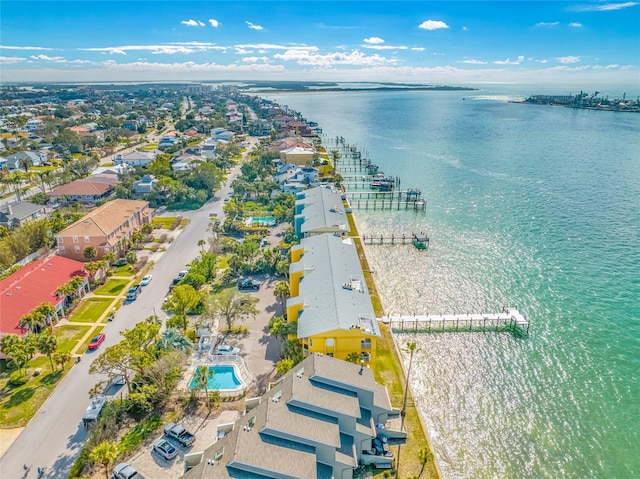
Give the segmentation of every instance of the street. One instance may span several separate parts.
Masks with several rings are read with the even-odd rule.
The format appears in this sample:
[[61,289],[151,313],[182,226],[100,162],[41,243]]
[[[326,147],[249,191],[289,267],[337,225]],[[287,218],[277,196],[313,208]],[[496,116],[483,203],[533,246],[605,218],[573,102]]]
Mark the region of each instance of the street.
[[[96,352],[87,352],[66,376],[0,460],[0,477],[5,478],[37,478],[37,466],[46,466],[46,471],[43,477],[50,478],[66,477],[71,466],[81,450],[87,435],[81,419],[90,401],[89,391],[104,378],[89,375],[89,368],[93,359],[108,347],[119,342],[121,330],[132,328],[138,322],[156,313],[163,320],[166,316],[160,309],[172,278],[200,253],[198,240],[208,238],[209,213],[216,213],[222,218],[222,198],[231,191],[229,185],[241,170],[238,164],[229,174],[228,180],[212,200],[196,211],[178,212],[190,221],[183,232],[171,243],[150,272],[154,278],[135,301],[124,305],[117,313],[114,320],[105,326],[106,340]],[[23,464],[31,464],[30,472],[23,469]]]

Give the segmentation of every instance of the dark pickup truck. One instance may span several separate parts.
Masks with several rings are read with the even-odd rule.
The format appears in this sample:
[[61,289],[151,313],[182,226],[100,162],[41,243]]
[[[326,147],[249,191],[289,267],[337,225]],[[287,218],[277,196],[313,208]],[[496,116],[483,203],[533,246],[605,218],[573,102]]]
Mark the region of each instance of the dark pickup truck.
[[167,437],[172,438],[178,441],[182,446],[187,447],[192,445],[195,439],[194,435],[189,432],[183,427],[175,423],[171,423],[164,427],[164,433]]

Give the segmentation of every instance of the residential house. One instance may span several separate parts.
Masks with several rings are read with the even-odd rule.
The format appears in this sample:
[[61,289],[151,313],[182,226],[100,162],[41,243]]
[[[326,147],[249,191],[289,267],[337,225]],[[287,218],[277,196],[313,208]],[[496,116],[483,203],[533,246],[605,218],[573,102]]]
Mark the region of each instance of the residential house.
[[155,159],[155,155],[151,152],[139,151],[135,151],[120,156],[119,158],[117,154],[114,164],[125,164],[131,166],[136,166],[145,167]]
[[185,154],[181,155],[173,158],[171,162],[171,166],[174,171],[185,171],[193,168],[197,166],[197,164],[206,160],[204,157],[195,155]]
[[23,169],[21,162],[22,160],[26,160],[30,162],[32,166],[39,166],[47,161],[47,156],[46,152],[38,151],[20,151],[6,157],[7,166],[9,170]]
[[350,237],[331,234],[324,234],[302,239],[300,244],[291,248],[292,261],[289,272],[290,282],[290,297],[287,301],[287,317],[289,321],[297,322],[297,337],[301,344],[305,355],[316,352],[345,359],[353,353],[359,354],[365,363],[374,362],[376,339],[381,336],[355,245]]
[[7,169],[8,167],[7,163],[7,159],[3,157],[0,157],[0,170]]
[[80,179],[64,185],[57,186],[47,193],[50,202],[56,204],[64,204],[78,202],[89,205],[94,205],[99,201],[107,198],[114,194],[116,186],[120,182],[117,174],[102,173],[102,174]]
[[143,175],[141,179],[133,183],[134,191],[137,195],[143,195],[151,192],[155,190],[155,186],[158,182],[154,175],[150,175],[146,174],[147,175]]
[[286,127],[287,130],[301,136],[314,136],[314,133],[309,126],[304,123],[297,121],[291,121]]
[[44,124],[42,120],[40,119],[31,119],[26,122],[26,123],[25,127],[27,131],[36,131],[42,128],[43,128]]
[[280,159],[287,163],[295,164],[299,166],[312,166],[314,162],[314,159],[318,154],[314,148],[306,148],[294,147],[280,151]]
[[289,166],[294,166],[294,169],[289,171],[283,175],[278,175],[274,176],[274,180],[278,181],[281,185],[280,190],[285,193],[289,193],[296,194],[311,187],[315,187],[319,185],[318,181],[319,173],[318,169],[313,167],[299,167],[292,165]]
[[137,131],[139,125],[137,120],[125,120],[124,122],[123,120],[121,127],[124,129],[133,131]]
[[235,133],[224,128],[220,127],[211,130],[211,134],[210,136],[213,141],[217,141],[222,140],[227,142],[231,140]]
[[121,241],[127,239],[143,225],[150,222],[153,216],[153,211],[148,205],[147,201],[138,200],[116,199],[106,203],[55,235],[58,247],[58,253],[62,256],[81,261],[86,261],[83,254],[84,250],[88,245],[96,248],[98,254],[96,259],[101,259],[107,252],[123,253],[127,250]]
[[27,201],[20,201],[22,202],[6,203],[0,206],[0,225],[5,226],[9,228],[13,228],[21,225],[28,221],[42,218],[46,216],[46,210],[45,206],[31,203]]
[[341,194],[324,187],[315,187],[296,194],[295,214],[294,221],[294,230],[297,236],[301,238],[326,233],[334,233],[340,235],[349,233],[349,228],[348,223],[343,205]]
[[55,324],[64,314],[65,298],[56,294],[56,290],[78,276],[86,279],[78,288],[78,295],[89,292],[88,279],[83,263],[58,256],[51,256],[46,258],[29,263],[0,281],[0,308],[2,312],[0,316],[0,334],[15,334],[22,335],[28,332],[18,326],[23,315],[28,314],[42,304],[47,303],[53,306],[56,311],[50,321]]
[[[184,479],[276,478],[281,479],[352,479],[364,453],[372,451],[374,439],[384,437],[398,444],[406,443],[406,433],[391,428],[389,421],[399,416],[399,411],[392,408],[387,388],[376,382],[372,371],[366,367],[315,353],[302,361],[275,383],[262,397],[245,399],[245,412],[235,423],[218,426],[218,440],[204,451],[188,454],[185,463],[197,463],[183,475]],[[388,462],[393,465],[393,457]]]
[[272,118],[272,122],[275,127],[281,128],[285,127],[290,123],[294,121],[294,117],[287,115],[279,115]]

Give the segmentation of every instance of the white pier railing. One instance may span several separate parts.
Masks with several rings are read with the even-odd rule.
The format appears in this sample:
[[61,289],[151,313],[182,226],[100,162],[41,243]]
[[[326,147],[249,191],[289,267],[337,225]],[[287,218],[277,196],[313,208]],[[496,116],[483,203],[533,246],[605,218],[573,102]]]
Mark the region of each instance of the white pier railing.
[[382,322],[390,325],[392,329],[396,329],[402,332],[407,331],[434,332],[461,331],[470,331],[505,330],[522,334],[528,336],[530,324],[528,320],[515,308],[504,307],[502,313],[460,314],[392,315],[377,318]]

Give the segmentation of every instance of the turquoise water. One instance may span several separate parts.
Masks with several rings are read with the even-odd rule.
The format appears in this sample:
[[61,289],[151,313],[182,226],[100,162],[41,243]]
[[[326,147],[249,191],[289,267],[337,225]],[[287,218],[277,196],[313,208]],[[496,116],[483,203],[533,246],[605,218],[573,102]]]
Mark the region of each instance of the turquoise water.
[[[234,366],[226,365],[214,365],[212,366],[208,366],[208,371],[214,373],[209,375],[207,383],[207,389],[212,390],[236,390],[243,384],[236,375]],[[190,383],[190,389],[195,389],[199,386],[197,386],[195,374]]]
[[[411,384],[445,478],[640,478],[640,407],[640,115],[515,104],[506,99],[544,92],[536,87],[504,86],[473,92],[373,92],[267,95],[320,123],[327,141],[337,135],[354,144],[389,175],[400,175],[403,188],[418,187],[427,201],[426,213],[357,211],[360,233],[406,233],[426,231],[431,240],[428,252],[419,252],[412,246],[370,246],[367,251],[387,312],[411,314],[450,312],[498,312],[505,305],[517,306],[532,323],[530,338],[518,339],[508,333],[444,333],[397,336],[401,343],[415,339],[420,349],[415,358]],[[576,90],[565,86],[558,94]]]
[[275,218],[271,217],[252,217],[251,222],[251,224],[262,224],[271,225],[275,224]]

